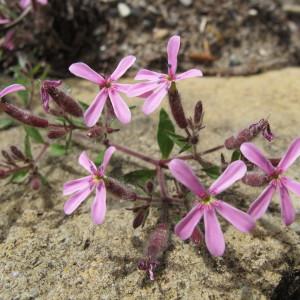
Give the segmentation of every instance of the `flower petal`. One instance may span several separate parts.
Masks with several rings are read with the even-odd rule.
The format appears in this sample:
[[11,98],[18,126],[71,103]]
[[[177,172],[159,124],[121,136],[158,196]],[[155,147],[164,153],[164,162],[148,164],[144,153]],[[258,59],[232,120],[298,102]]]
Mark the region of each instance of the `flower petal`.
[[89,158],[86,152],[84,151],[80,154],[79,161],[78,161],[81,166],[86,169],[89,173],[94,174],[97,170],[96,166],[95,165]]
[[8,94],[13,93],[19,91],[26,90],[25,86],[24,86],[20,84],[13,84],[11,85],[10,85],[6,87],[2,90],[0,92],[0,98],[1,98],[7,95]]
[[283,172],[287,170],[295,161],[300,155],[300,138],[297,138],[291,143],[288,149],[284,155],[283,156],[277,167],[277,170],[281,170]]
[[291,224],[295,221],[295,215],[296,217],[295,210],[291,201],[289,193],[287,189],[284,185],[280,185],[279,187],[280,193],[280,198],[281,214],[282,220],[286,226],[290,225]]
[[202,198],[208,197],[205,189],[201,184],[191,168],[182,160],[178,159],[173,159],[168,165],[170,171],[175,178],[184,185],[188,188],[196,195]]
[[48,0],[38,0],[38,2],[42,5],[47,5],[48,4]]
[[183,241],[189,238],[192,234],[195,228],[201,219],[204,212],[202,208],[201,210],[201,205],[196,205],[196,206],[192,208],[184,218],[180,220],[180,221],[175,227],[175,231],[176,235],[180,237]]
[[0,18],[0,25],[6,24],[11,22],[10,21],[9,19],[4,19]]
[[238,160],[231,163],[220,176],[211,186],[209,189],[209,193],[213,195],[217,195],[225,190],[230,186],[240,179],[246,174],[247,170],[247,168],[244,162],[240,160]]
[[274,168],[269,160],[265,158],[261,152],[254,144],[250,143],[243,143],[240,148],[240,149],[242,153],[248,160],[262,169],[266,174],[271,175],[274,170]]
[[92,204],[91,209],[92,221],[93,219],[94,224],[102,224],[104,221],[105,216],[106,212],[106,189],[104,184],[102,183],[103,184],[99,184],[96,190],[96,195]]
[[64,206],[64,213],[68,215],[73,213],[85,199],[89,196],[93,189],[93,187],[89,187],[82,190],[81,190],[72,195],[65,203]]
[[225,250],[225,243],[223,233],[215,212],[214,208],[210,207],[209,207],[204,210],[204,215],[205,237],[205,241],[208,249],[210,253],[214,256],[222,256]]
[[160,84],[157,80],[157,82],[146,82],[134,84],[133,83],[131,87],[128,91],[127,94],[129,97],[133,97],[140,96],[144,94],[154,90],[161,85]]
[[114,72],[110,76],[112,80],[117,80],[124,75],[124,74],[134,63],[136,59],[136,57],[131,55],[124,57],[119,63],[117,67]]
[[103,161],[101,166],[103,170],[104,172],[105,170],[106,169],[109,162],[111,158],[111,157],[116,150],[116,148],[112,146],[108,147],[104,154]]
[[80,190],[82,190],[90,186],[91,182],[91,176],[87,176],[85,177],[69,181],[64,184],[63,189],[63,195],[69,195]]
[[118,119],[121,123],[126,124],[130,122],[131,120],[131,114],[130,110],[128,106],[121,96],[119,94],[117,91],[110,89],[109,90],[109,97],[111,101],[113,108],[115,114]]
[[20,0],[19,4],[24,10],[26,8],[31,4],[31,0]]
[[72,64],[69,68],[69,71],[76,76],[90,81],[96,84],[101,84],[105,81],[103,77],[92,69],[87,65],[87,64],[80,62]]
[[103,88],[96,96],[95,98],[84,114],[84,118],[85,124],[89,127],[93,127],[98,121],[100,117],[104,107],[105,103],[107,99],[108,94],[106,88]]
[[264,190],[256,200],[251,204],[249,209],[247,213],[256,220],[258,219],[265,213],[276,190],[276,185],[272,183],[270,183]]
[[284,177],[282,180],[282,182],[287,189],[288,189],[299,196],[300,196],[300,183],[291,179],[292,178]]
[[215,207],[218,212],[219,213],[229,222],[240,231],[243,232],[250,232],[255,226],[255,222],[252,217],[248,214],[224,202],[219,200],[217,205]]
[[202,77],[203,75],[202,71],[201,71],[197,69],[191,69],[178,75],[176,75],[176,81],[177,81],[190,78],[197,77]]
[[176,74],[177,66],[177,58],[180,46],[180,37],[176,35],[170,38],[168,42],[167,49],[168,58],[169,72],[170,75],[174,75]]
[[166,77],[166,75],[162,73],[157,72],[146,69],[142,69],[136,74],[135,79],[136,80],[144,80],[155,81],[159,80],[164,77]]
[[127,95],[131,88],[133,84],[128,84],[118,83],[114,83],[114,86],[118,92],[121,92],[126,94]]
[[154,110],[158,108],[158,107],[161,103],[163,99],[167,93],[167,84],[165,83],[161,84],[160,84],[158,89],[153,92],[145,101],[143,106],[142,111],[147,115],[151,114]]

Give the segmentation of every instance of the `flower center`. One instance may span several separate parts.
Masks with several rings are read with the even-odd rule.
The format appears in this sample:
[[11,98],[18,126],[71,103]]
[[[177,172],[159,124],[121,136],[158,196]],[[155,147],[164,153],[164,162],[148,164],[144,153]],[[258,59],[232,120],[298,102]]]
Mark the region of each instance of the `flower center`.
[[95,176],[94,174],[92,178],[93,182],[93,183],[98,184],[103,180],[103,177],[100,175],[96,174]]
[[208,205],[214,202],[216,200],[210,196],[205,197],[207,198],[201,199],[201,203],[205,205]]

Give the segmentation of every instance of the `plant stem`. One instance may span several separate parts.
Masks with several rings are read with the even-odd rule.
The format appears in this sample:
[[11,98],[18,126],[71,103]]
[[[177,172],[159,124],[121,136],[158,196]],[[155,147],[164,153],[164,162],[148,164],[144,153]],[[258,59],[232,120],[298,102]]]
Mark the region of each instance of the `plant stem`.
[[47,143],[45,143],[42,149],[38,155],[37,156],[35,160],[35,164],[40,160],[45,153],[49,146],[49,144]]

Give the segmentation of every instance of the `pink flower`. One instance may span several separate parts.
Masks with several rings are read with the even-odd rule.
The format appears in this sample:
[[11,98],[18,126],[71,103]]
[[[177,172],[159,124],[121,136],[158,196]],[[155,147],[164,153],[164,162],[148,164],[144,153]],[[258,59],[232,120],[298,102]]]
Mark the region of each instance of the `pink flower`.
[[194,206],[191,210],[175,227],[175,232],[183,241],[191,237],[195,228],[203,216],[204,217],[205,237],[205,242],[210,253],[214,256],[220,256],[224,254],[225,246],[224,237],[215,212],[217,212],[239,230],[243,232],[249,232],[254,228],[255,224],[252,217],[240,210],[220,200],[217,200],[216,196],[225,190],[234,183],[245,175],[247,169],[245,164],[239,160],[231,163],[215,182],[211,186],[207,191],[200,183],[190,167],[182,160],[174,159],[169,163],[169,168],[173,176],[180,182],[192,191],[199,199],[199,203]]
[[70,181],[64,184],[63,191],[63,195],[73,195],[66,202],[64,206],[64,211],[67,215],[72,214],[87,197],[91,194],[94,189],[96,189],[96,195],[93,202],[91,207],[91,211],[92,219],[95,224],[101,224],[103,223],[106,211],[106,199],[105,176],[105,170],[109,162],[111,157],[115,150],[115,147],[109,147],[106,151],[104,155],[103,162],[101,166],[97,168],[93,162],[87,156],[86,152],[82,152],[79,158],[79,164],[91,174],[85,177]]
[[203,76],[202,71],[195,69],[191,69],[183,73],[176,75],[177,65],[177,56],[179,51],[180,45],[180,37],[175,35],[176,36],[172,36],[168,42],[167,48],[168,62],[168,74],[164,74],[145,69],[141,69],[136,75],[135,80],[146,80],[146,82],[138,83],[132,86],[128,94],[131,97],[144,95],[146,98],[143,107],[143,112],[147,115],[153,112],[158,107],[170,88],[172,81],[178,81],[189,78],[195,77],[199,77]]
[[[32,0],[20,0],[19,5],[23,8],[21,9],[26,9],[27,7],[31,5]],[[42,5],[46,5],[48,4],[48,0],[37,0],[38,3]]]
[[274,167],[268,159],[264,157],[258,148],[253,143],[243,143],[240,149],[243,155],[251,162],[256,165],[268,175],[269,180],[269,184],[261,194],[251,205],[248,212],[255,220],[259,219],[266,211],[276,190],[279,190],[282,220],[287,226],[293,223],[295,219],[295,212],[289,194],[289,190],[300,196],[300,183],[297,182],[284,175],[288,168],[293,164],[300,154],[300,138],[296,138],[291,144],[286,152],[281,159],[277,167]]
[[8,94],[13,93],[19,91],[26,90],[26,89],[23,85],[17,84],[13,84],[8,86],[7,87],[0,91],[0,99]]
[[4,41],[2,45],[1,46],[11,51],[15,49],[15,46],[13,38],[14,38],[15,31],[13,30],[9,30],[6,34],[4,38]]
[[69,69],[71,73],[77,76],[88,80],[98,85],[100,89],[100,91],[95,98],[85,113],[84,117],[86,125],[90,127],[94,126],[97,122],[100,117],[106,101],[109,96],[115,115],[119,120],[121,122],[125,124],[129,123],[131,119],[131,113],[127,105],[120,95],[119,92],[127,93],[129,86],[128,84],[123,84],[115,82],[123,76],[126,71],[133,65],[136,59],[134,56],[127,56],[121,60],[114,72],[106,78],[97,73],[93,70],[87,65],[83,63],[76,63],[71,65]]
[[10,23],[10,20],[8,19],[2,19],[0,16],[0,25],[2,25]]

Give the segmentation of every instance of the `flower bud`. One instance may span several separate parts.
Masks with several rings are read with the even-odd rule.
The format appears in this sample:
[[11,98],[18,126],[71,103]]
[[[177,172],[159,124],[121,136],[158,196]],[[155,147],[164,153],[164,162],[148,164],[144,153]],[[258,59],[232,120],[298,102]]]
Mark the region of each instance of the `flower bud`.
[[10,148],[11,152],[16,160],[20,160],[25,161],[26,159],[25,155],[23,153],[20,149],[15,146],[11,146]]
[[130,190],[121,183],[115,179],[108,177],[105,180],[105,185],[107,190],[116,196],[120,197],[122,199],[127,200],[131,200],[135,201],[137,197],[136,193]]
[[103,129],[99,126],[97,125],[88,130],[87,135],[90,138],[94,138],[102,136],[104,132],[103,133]]
[[149,213],[149,209],[147,208],[142,208],[138,210],[133,221],[133,228],[135,229],[142,225],[143,227],[145,222],[145,221]]
[[242,179],[242,182],[247,185],[254,187],[260,187],[266,185],[269,181],[269,180],[268,176],[264,174],[254,173],[255,172],[251,173],[248,172]]
[[181,100],[181,98],[176,87],[176,86],[175,82],[172,82],[171,85],[170,89],[168,90],[169,102],[170,107],[174,118],[178,126],[183,129],[186,128],[187,128],[188,124],[185,115],[182,105]]
[[5,170],[1,169],[0,170],[0,179],[3,178],[7,177],[7,172]]
[[198,101],[195,106],[194,111],[194,122],[196,125],[200,125],[202,123],[203,115],[203,108],[202,101]]
[[7,151],[3,150],[1,152],[3,157],[5,158],[6,162],[12,165],[15,165],[15,162],[14,161]]
[[34,190],[39,190],[41,186],[41,180],[39,176],[38,175],[34,175],[31,180],[30,183],[31,188]]
[[25,124],[35,127],[45,128],[48,127],[48,121],[46,120],[31,114],[27,111],[21,109],[12,104],[4,102],[1,103],[1,108],[9,115],[13,118]]
[[56,128],[54,129],[49,131],[47,135],[49,139],[55,139],[60,138],[66,135],[68,131],[67,129],[63,128]]
[[199,228],[197,227],[199,226],[196,226],[190,238],[190,239],[195,245],[199,245],[201,241],[203,238],[202,234]]

